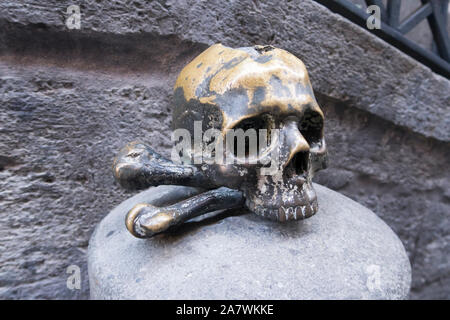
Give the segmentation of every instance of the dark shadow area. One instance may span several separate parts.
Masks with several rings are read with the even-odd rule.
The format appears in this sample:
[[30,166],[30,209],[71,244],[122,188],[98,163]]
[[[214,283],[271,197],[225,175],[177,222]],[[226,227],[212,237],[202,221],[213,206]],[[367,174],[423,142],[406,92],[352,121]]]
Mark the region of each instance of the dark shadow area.
[[82,70],[105,70],[109,72],[122,74],[158,72],[167,74],[178,72],[178,66],[184,65],[208,46],[183,40],[175,35],[164,36],[146,33],[121,35],[96,32],[82,33],[75,30],[71,32],[64,32],[56,30],[41,23],[24,25],[3,20],[0,20],[0,54],[5,59],[20,64],[32,64],[61,66]]
[[238,208],[234,209],[222,210],[203,215],[190,220],[178,226],[171,227],[166,231],[164,235],[158,235],[157,237],[161,240],[165,238],[170,241],[177,240],[206,226],[212,225],[217,223],[224,219],[234,216],[242,216],[248,214],[252,214],[248,209],[242,208]]

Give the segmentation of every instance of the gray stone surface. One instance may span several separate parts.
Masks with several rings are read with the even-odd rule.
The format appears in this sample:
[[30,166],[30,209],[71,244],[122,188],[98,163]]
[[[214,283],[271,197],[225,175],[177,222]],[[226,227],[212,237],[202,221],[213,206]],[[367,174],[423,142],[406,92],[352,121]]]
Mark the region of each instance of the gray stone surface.
[[[316,177],[317,181],[339,191],[373,210],[397,233],[407,249],[413,267],[412,298],[450,298],[450,219],[450,171],[444,170],[450,162],[448,130],[449,82],[360,28],[309,0],[282,3],[254,1],[219,2],[215,1],[135,1],[126,4],[116,1],[78,1],[82,11],[82,30],[68,30],[65,26],[65,10],[71,1],[27,1],[0,1],[0,244],[0,298],[87,298],[89,294],[86,269],[86,253],[88,241],[94,227],[113,207],[130,196],[114,183],[110,169],[112,158],[119,148],[133,139],[140,138],[166,156],[170,154],[170,135],[171,91],[177,74],[186,63],[214,41],[235,47],[269,42],[295,54],[305,62],[322,108],[326,113],[326,135],[330,153],[330,168]],[[78,264],[82,271],[82,290],[70,291],[66,286],[66,266]]]
[[325,185],[353,199],[374,211],[390,226],[400,238],[407,249],[413,268],[412,298],[450,298],[449,274],[450,266],[448,257],[450,253],[450,200],[449,196],[450,184],[450,170],[444,170],[450,162],[450,144],[437,141],[412,133],[407,129],[397,127],[384,120],[348,107],[345,103],[320,98],[320,103],[327,119],[326,136],[329,149],[330,168],[316,175],[315,181]]
[[[27,0],[22,3],[3,1],[0,5],[0,21],[6,22],[2,26],[6,44],[25,39],[14,35],[25,24],[40,36],[53,32],[65,32],[65,40],[82,36],[112,36],[125,39],[137,35],[147,35],[174,36],[181,40],[209,45],[219,42],[234,47],[248,46],[257,43],[271,44],[287,49],[305,62],[315,89],[331,97],[341,99],[402,126],[406,126],[419,133],[442,140],[450,140],[450,115],[446,111],[450,101],[450,83],[445,79],[434,74],[427,68],[371,35],[369,31],[353,25],[344,18],[331,13],[324,7],[310,0],[299,0],[283,2],[275,1],[242,1],[224,2],[220,0],[200,1],[194,0],[172,1],[156,1],[136,0],[126,5],[121,1],[99,1],[93,0],[79,1],[82,14],[81,30],[69,31],[65,24],[67,6],[73,4],[71,0],[47,0],[44,5],[41,0]],[[78,52],[84,46],[76,41],[71,41],[69,48]],[[29,53],[36,54],[34,46],[28,46]]]
[[[93,299],[403,299],[408,295],[411,276],[408,258],[401,242],[388,226],[372,212],[348,198],[322,186],[316,185],[320,209],[316,215],[303,221],[282,224],[265,220],[253,214],[234,215],[217,219],[213,217],[198,219],[171,235],[164,235],[151,239],[136,239],[124,227],[124,219],[128,210],[138,203],[159,201],[160,206],[162,197],[167,201],[177,201],[182,195],[192,191],[183,187],[163,186],[149,189],[122,203],[100,222],[90,241],[88,260],[91,295]],[[173,193],[175,200],[170,199]]]

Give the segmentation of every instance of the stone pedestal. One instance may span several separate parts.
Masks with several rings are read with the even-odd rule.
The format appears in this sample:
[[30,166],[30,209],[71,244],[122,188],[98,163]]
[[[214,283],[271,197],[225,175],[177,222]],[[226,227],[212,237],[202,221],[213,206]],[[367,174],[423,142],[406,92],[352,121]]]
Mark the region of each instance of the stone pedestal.
[[195,193],[195,188],[172,186],[161,186],[142,192],[119,205],[100,222],[90,241],[88,258],[91,298],[96,299],[403,299],[408,297],[411,275],[410,264],[402,244],[390,228],[371,211],[346,197],[322,186],[315,184],[319,201],[319,212],[307,220],[284,224],[266,220],[250,213],[235,212],[231,215],[222,213],[211,214],[188,223],[173,234],[163,235],[150,239],[138,239],[129,234],[124,225],[124,218],[128,210],[137,203],[144,202],[160,205],[180,200]]

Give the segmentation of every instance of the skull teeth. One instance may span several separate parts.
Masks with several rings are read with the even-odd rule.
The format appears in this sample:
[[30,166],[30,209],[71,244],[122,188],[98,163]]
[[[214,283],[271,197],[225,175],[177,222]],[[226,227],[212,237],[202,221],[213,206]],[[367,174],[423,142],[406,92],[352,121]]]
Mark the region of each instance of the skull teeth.
[[268,218],[272,220],[282,221],[297,220],[302,220],[312,216],[318,211],[318,206],[316,200],[311,204],[301,205],[297,206],[274,208],[268,208],[257,206],[252,202],[247,200],[247,206],[250,210],[258,215]]
[[244,190],[244,194],[246,199],[246,205],[248,209],[256,214],[272,220],[282,221],[297,220],[305,219],[315,214],[318,210],[317,197],[312,185],[310,182],[299,185],[293,185],[287,184],[283,181],[274,181],[278,183],[275,187],[263,189],[265,186],[275,182],[271,180],[267,181],[265,179],[256,191],[249,189]]

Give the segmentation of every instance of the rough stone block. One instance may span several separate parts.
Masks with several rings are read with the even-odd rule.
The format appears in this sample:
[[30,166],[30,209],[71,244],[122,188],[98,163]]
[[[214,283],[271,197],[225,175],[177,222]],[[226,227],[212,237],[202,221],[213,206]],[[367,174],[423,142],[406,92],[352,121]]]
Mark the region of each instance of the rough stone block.
[[161,205],[178,201],[188,196],[192,188],[173,186],[162,186],[149,189],[125,201],[108,214],[99,224],[90,241],[88,260],[91,298],[98,299],[403,299],[408,296],[411,277],[409,260],[401,242],[388,226],[371,211],[351,200],[325,187],[315,184],[319,201],[319,212],[309,219],[286,223],[272,222],[247,212],[227,216],[224,212],[196,219],[179,228],[175,233],[148,239],[139,239],[132,236],[124,226],[125,215],[135,204],[143,202]]

